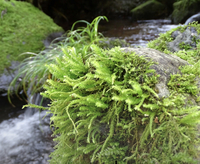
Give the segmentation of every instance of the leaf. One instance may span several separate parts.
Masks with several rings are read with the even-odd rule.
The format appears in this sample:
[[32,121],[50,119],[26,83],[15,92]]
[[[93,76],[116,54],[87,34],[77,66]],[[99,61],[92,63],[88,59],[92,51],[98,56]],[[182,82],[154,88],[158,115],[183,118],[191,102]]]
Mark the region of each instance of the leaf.
[[158,94],[151,88],[149,86],[145,85],[141,87],[146,90],[147,90],[151,93],[156,97],[159,98]]
[[104,109],[108,108],[108,104],[106,104],[102,101],[97,101],[95,104],[96,106],[101,108]]
[[143,104],[143,107],[148,108],[152,110],[157,109],[159,109],[159,106],[156,104]]
[[150,114],[150,119],[149,126],[151,137],[153,137],[153,130],[152,132],[153,121],[155,114],[154,112]]
[[130,79],[129,84],[131,84],[132,87],[134,92],[135,93],[139,95],[142,95],[143,92],[140,84],[135,81],[131,81]]

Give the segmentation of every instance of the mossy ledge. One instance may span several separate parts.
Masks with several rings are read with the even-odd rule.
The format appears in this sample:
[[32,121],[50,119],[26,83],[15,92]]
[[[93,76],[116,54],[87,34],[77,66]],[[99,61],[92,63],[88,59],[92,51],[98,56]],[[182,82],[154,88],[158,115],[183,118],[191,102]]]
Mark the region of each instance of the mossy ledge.
[[5,67],[8,67],[12,61],[20,61],[28,56],[26,55],[20,55],[21,53],[28,52],[33,52],[37,53],[42,50],[44,46],[42,42],[48,34],[59,31],[63,31],[63,29],[55,24],[51,18],[46,15],[40,10],[29,3],[12,0],[11,1],[1,0],[0,3],[0,10],[1,12],[5,11],[5,14],[1,14],[0,23],[0,53],[1,51],[0,60],[0,73],[2,73]]

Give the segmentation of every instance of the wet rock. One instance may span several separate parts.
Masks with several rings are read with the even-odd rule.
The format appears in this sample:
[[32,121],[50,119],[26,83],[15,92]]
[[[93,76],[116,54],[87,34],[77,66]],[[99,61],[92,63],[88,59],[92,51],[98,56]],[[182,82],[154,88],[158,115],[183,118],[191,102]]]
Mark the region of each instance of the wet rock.
[[193,27],[188,26],[184,32],[176,31],[173,32],[172,35],[171,35],[174,40],[171,42],[167,43],[167,49],[172,52],[176,52],[180,50],[187,49],[185,50],[191,49],[195,49],[196,47],[196,41],[200,39],[200,34],[197,33],[197,30]]
[[190,1],[192,0],[180,0],[176,2],[174,2],[173,7],[174,9],[171,16],[172,22],[176,24],[180,23],[184,23],[189,17],[199,12],[200,1],[198,0]]
[[168,89],[167,84],[170,79],[170,75],[180,73],[179,66],[187,65],[189,63],[185,61],[178,57],[173,55],[165,54],[157,50],[152,49],[148,48],[121,48],[126,52],[135,52],[137,55],[147,57],[147,60],[151,60],[157,63],[157,64],[152,65],[151,68],[155,70],[157,74],[160,74],[159,81],[155,86],[158,91],[158,94],[159,98],[168,97],[170,93]]

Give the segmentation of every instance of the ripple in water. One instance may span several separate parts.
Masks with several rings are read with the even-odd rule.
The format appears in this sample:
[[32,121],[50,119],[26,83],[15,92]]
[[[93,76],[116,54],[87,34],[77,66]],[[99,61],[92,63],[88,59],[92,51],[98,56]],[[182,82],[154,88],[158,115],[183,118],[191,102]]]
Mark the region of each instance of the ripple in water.
[[42,111],[41,113],[37,112],[33,115],[29,117],[26,117],[25,114],[21,114],[16,118],[9,119],[4,121],[0,124],[0,163],[3,164],[47,164],[48,156],[53,150],[54,143],[52,141],[51,135],[52,133],[49,127],[49,118],[51,117],[45,117],[43,120],[42,117],[44,117],[46,112]]
[[127,42],[131,44],[131,46],[141,46],[146,47],[146,44],[150,41],[158,37],[160,33],[165,33],[165,32],[177,27],[178,25],[171,24],[171,21],[167,19],[161,20],[163,19],[158,19],[160,20],[143,20],[135,22],[131,22],[127,20],[121,20],[111,21],[108,23],[104,23],[105,27],[103,27],[104,31],[104,33],[103,31],[104,36],[111,38],[118,38],[126,40]]

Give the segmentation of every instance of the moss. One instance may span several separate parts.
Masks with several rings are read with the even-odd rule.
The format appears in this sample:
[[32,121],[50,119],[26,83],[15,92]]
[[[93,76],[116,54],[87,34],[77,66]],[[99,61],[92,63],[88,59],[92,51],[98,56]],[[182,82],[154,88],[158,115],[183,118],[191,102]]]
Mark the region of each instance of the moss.
[[174,11],[173,11],[172,15],[172,19],[174,23],[184,23],[185,20],[190,16],[198,12],[199,12],[199,8],[200,0],[179,0],[173,4]]
[[[194,159],[197,151],[194,146],[199,140],[196,135],[196,124],[199,120],[200,116],[199,107],[195,104],[195,96],[199,91],[196,84],[195,76],[200,74],[198,65],[193,67],[187,66],[181,69],[183,75],[172,75],[168,85],[170,92],[170,97],[159,99],[154,89],[155,85],[158,81],[158,77],[154,70],[150,70],[150,66],[155,63],[151,61],[147,61],[144,57],[136,55],[133,51],[129,53],[123,51],[118,47],[108,50],[104,50],[95,45],[90,45],[92,50],[85,55],[85,48],[80,48],[62,46],[63,58],[58,58],[57,62],[48,66],[51,73],[56,79],[52,80],[50,78],[44,86],[46,91],[41,95],[52,100],[48,111],[54,115],[51,119],[54,124],[55,129],[54,134],[58,143],[55,151],[50,155],[51,159],[49,163],[54,164],[59,163],[82,164],[85,160],[89,163],[102,163],[106,164],[115,163],[155,163],[155,162],[164,164],[175,163],[197,163]],[[152,76],[148,76],[150,72]]]
[[133,15],[133,20],[134,18],[137,19],[147,19],[159,17],[159,16],[164,14],[164,11],[166,7],[161,3],[155,0],[150,0],[142,4],[131,10],[131,11]]
[[0,3],[0,11],[7,10],[0,20],[0,53],[1,51],[0,60],[0,72],[2,72],[5,67],[9,66],[11,61],[16,60],[20,61],[28,56],[26,55],[18,55],[25,52],[39,52],[43,48],[43,44],[42,40],[49,34],[53,32],[59,31],[63,31],[63,29],[55,24],[54,24],[52,19],[44,14],[43,12],[33,6],[29,3],[25,2],[20,2],[12,0],[10,1],[6,1],[2,0]]

